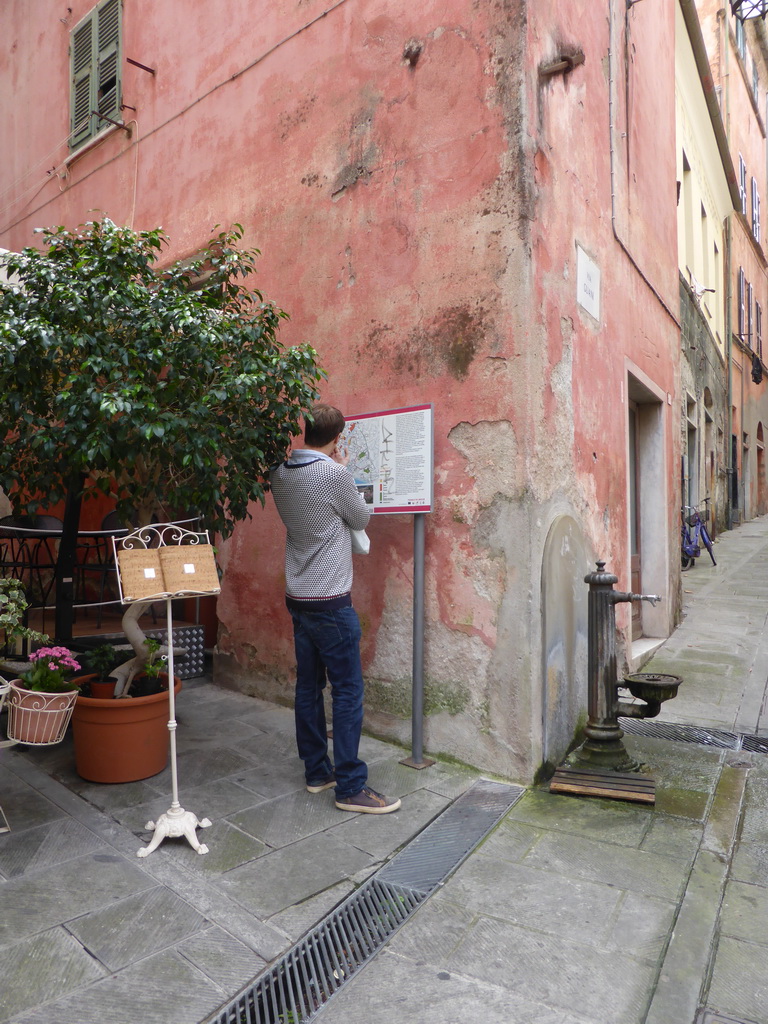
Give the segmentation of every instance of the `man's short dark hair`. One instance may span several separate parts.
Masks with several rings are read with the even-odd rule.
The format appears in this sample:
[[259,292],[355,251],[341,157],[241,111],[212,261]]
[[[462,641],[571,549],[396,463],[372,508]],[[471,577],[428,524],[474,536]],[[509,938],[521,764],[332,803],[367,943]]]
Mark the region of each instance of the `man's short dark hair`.
[[310,414],[305,420],[304,438],[306,443],[313,447],[323,447],[332,441],[343,431],[345,424],[345,418],[338,408],[320,402],[310,410]]

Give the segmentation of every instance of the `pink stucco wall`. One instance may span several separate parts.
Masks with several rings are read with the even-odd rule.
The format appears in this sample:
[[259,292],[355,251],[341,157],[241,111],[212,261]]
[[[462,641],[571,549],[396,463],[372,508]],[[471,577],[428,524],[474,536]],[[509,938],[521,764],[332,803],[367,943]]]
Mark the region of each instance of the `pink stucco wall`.
[[[631,364],[663,394],[675,392],[676,324],[664,307],[676,308],[673,12],[616,6],[615,218],[611,210],[607,5],[506,2],[374,0],[289,0],[259,5],[233,0],[219,18],[207,6],[137,0],[124,4],[124,54],[157,70],[155,76],[125,64],[123,95],[133,136],[118,131],[65,167],[68,109],[67,48],[70,29],[91,8],[88,0],[54,11],[47,0],[14,0],[0,11],[1,36],[14,42],[0,57],[0,83],[15,90],[21,104],[0,109],[0,136],[13,139],[13,158],[1,168],[0,246],[19,249],[39,224],[77,224],[97,210],[140,229],[162,224],[172,241],[168,259],[196,253],[215,224],[243,223],[247,242],[263,249],[258,286],[292,315],[281,335],[286,344],[309,340],[330,376],[322,396],[350,414],[432,401],[435,408],[435,510],[427,522],[427,747],[518,778],[530,777],[541,755],[540,591],[544,542],[553,519],[565,511],[579,523],[588,549],[606,558],[628,587],[626,367]],[[290,702],[293,642],[282,600],[282,529],[269,501],[223,546],[224,586],[219,603],[218,681]],[[372,554],[356,563],[355,602],[363,622],[369,727],[407,741],[410,666],[411,520],[381,516],[371,525]],[[603,304],[599,324],[576,304],[576,242],[601,267]],[[538,64],[581,48],[586,62],[568,74],[539,79]],[[676,431],[665,424],[661,455],[671,479]]]

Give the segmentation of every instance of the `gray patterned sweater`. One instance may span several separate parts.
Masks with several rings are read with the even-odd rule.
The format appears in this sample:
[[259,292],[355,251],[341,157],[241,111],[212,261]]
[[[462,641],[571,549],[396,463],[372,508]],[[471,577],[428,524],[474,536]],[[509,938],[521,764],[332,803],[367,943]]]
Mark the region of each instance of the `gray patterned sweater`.
[[365,529],[372,513],[357,489],[350,471],[321,452],[303,449],[293,451],[288,460],[274,468],[270,474],[271,488],[278,511],[287,529],[285,561],[286,591],[289,605],[347,599],[352,586],[353,574],[350,530]]

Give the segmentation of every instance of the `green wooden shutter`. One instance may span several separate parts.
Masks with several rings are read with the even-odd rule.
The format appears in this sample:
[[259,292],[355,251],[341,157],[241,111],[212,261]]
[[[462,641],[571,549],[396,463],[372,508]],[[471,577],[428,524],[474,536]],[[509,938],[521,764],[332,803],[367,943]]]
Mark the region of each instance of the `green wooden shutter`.
[[[93,109],[113,119],[119,119],[121,99],[120,76],[120,0],[107,0],[97,11],[97,63],[98,67],[96,105]],[[101,121],[97,126],[97,131],[105,127],[107,122]]]
[[91,86],[94,69],[92,54],[92,43],[94,27],[93,16],[77,28],[73,34],[71,52],[72,73],[71,106],[70,148],[74,148],[89,138],[92,132],[91,101]]
[[121,0],[106,0],[89,15],[73,32],[71,51],[72,70],[70,148],[74,149],[106,127],[108,123],[91,112],[96,111],[114,120],[119,120],[121,111]]

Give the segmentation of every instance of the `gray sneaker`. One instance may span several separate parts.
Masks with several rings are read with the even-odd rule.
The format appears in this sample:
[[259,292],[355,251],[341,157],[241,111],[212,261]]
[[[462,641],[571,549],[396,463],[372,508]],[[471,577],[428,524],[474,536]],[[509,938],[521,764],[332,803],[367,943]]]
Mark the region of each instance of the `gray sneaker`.
[[332,773],[324,777],[306,783],[306,790],[310,793],[315,794],[336,786],[336,781],[335,774]]
[[338,809],[356,812],[375,814],[385,814],[395,811],[401,807],[401,800],[397,798],[391,799],[366,786],[357,794],[351,797],[343,799],[336,799],[335,805]]

